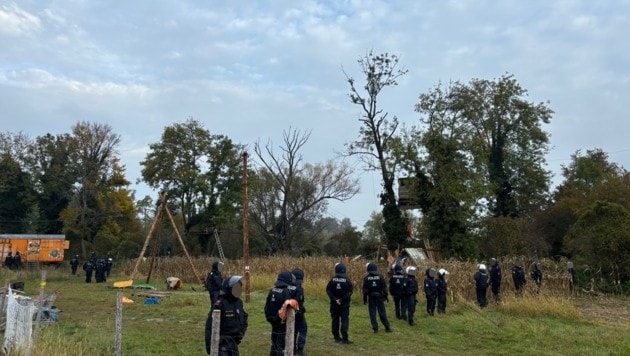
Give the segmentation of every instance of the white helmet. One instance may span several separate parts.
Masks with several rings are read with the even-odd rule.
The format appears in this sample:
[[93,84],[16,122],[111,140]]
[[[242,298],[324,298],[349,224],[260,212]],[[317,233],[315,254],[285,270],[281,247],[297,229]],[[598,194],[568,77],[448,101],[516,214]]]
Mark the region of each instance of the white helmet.
[[440,275],[448,275],[449,273],[446,269],[442,268],[441,267],[438,271]]
[[478,267],[479,270],[486,270],[486,268],[485,264],[479,264]]
[[408,266],[405,270],[406,274],[410,275],[415,276],[416,271],[416,267],[412,266]]

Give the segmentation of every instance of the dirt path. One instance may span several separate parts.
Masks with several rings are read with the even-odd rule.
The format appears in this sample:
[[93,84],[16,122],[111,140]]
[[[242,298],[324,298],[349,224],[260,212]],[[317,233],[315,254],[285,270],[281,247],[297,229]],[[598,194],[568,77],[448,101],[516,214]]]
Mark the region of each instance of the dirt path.
[[590,320],[626,324],[630,324],[630,298],[626,297],[609,297],[581,297],[575,299],[575,305],[585,317]]

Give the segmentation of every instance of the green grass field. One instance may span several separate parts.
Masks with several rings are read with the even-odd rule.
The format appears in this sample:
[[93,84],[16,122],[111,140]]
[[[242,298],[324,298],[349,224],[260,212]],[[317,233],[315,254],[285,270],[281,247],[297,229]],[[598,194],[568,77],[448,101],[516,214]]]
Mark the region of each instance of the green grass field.
[[[306,280],[305,284],[308,328],[308,340],[306,350],[308,355],[491,355],[630,355],[630,324],[628,318],[612,318],[584,317],[577,304],[582,308],[599,304],[598,299],[585,299],[573,300],[559,297],[529,296],[519,300],[506,296],[503,304],[480,310],[471,303],[462,301],[448,305],[446,314],[430,318],[425,316],[424,294],[420,293],[415,327],[393,318],[393,305],[387,306],[393,332],[372,334],[366,306],[362,305],[360,293],[354,293],[350,319],[350,335],[353,345],[343,345],[332,342],[327,300],[322,290],[326,280]],[[61,268],[47,271],[47,293],[57,290],[61,292],[55,304],[61,309],[59,322],[42,328],[34,355],[112,355],[114,351],[115,311],[117,293],[121,292],[136,303],[123,306],[123,355],[204,355],[204,326],[209,308],[209,297],[200,285],[185,284],[182,290],[174,291],[171,296],[162,298],[159,304],[145,305],[138,289],[111,289],[112,282],[128,279],[123,274],[112,275],[107,283],[84,284],[84,275],[73,276]],[[270,328],[264,318],[263,309],[267,289],[252,290],[250,302],[244,305],[249,315],[249,329],[240,347],[241,355],[268,355],[270,344]],[[39,271],[21,272],[2,271],[5,281],[25,281],[25,295],[38,295],[40,275]],[[628,316],[628,299],[608,299],[607,303],[617,308],[616,315]],[[155,277],[151,284],[162,291],[166,290],[162,277]],[[260,276],[256,285],[261,285],[261,279],[267,280],[270,287],[275,276]]]

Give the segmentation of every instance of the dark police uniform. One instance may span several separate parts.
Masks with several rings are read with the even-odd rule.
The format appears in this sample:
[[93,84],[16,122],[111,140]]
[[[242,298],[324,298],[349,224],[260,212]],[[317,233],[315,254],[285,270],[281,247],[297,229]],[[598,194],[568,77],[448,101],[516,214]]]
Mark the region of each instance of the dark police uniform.
[[425,273],[424,288],[425,295],[426,299],[426,308],[428,316],[433,316],[435,311],[437,296],[437,285],[433,275],[436,271],[432,269],[427,269]]
[[271,340],[271,345],[270,356],[278,355],[279,356],[284,355],[286,330],[286,323],[281,318],[278,313],[286,300],[291,299],[291,292],[288,288],[289,285],[293,284],[293,275],[289,272],[281,272],[278,276],[273,288],[270,289],[266,300],[264,311],[266,319],[272,326]]
[[388,299],[387,285],[383,276],[378,274],[376,264],[368,262],[367,269],[368,274],[364,277],[362,289],[364,304],[368,304],[368,308],[371,325],[374,332],[378,332],[378,324],[376,318],[376,313],[378,312],[379,317],[387,332],[391,331],[385,308],[384,301]]
[[328,283],[326,288],[326,292],[330,300],[330,310],[332,321],[332,333],[336,342],[350,343],[348,338],[349,324],[349,314],[351,297],[353,292],[353,285],[346,275],[346,266],[338,263],[335,267],[335,274]]
[[502,279],[502,275],[501,268],[497,260],[493,258],[491,261],[490,280],[491,289],[495,302],[500,302],[500,288]]
[[398,264],[394,265],[393,273],[389,280],[389,291],[392,297],[394,303],[395,309],[395,314],[397,319],[401,319],[406,320],[406,307],[404,299],[405,299],[405,276],[403,272],[402,267]]
[[305,301],[304,290],[302,286],[304,277],[304,273],[301,269],[297,268],[291,272],[295,278],[295,284],[288,286],[289,289],[292,293],[292,298],[297,300],[299,308],[296,312],[295,317],[295,355],[302,355],[306,343],[307,331],[307,324],[305,314],[306,310],[304,305]]
[[487,296],[486,298],[488,284],[489,280],[489,277],[485,268],[485,265],[481,264],[478,269],[474,276],[474,278],[476,285],[476,291],[477,301],[480,307],[483,308],[487,306]]
[[419,290],[418,284],[415,275],[416,267],[408,266],[406,272],[407,270],[407,275],[405,281],[405,306],[407,314],[407,320],[409,325],[414,326],[414,317],[416,308],[417,300],[417,294]]
[[[220,310],[220,331],[219,356],[235,356],[239,355],[239,351],[238,346],[241,342],[246,332],[248,325],[248,314],[245,312],[242,301],[239,297],[233,295],[232,290],[233,285],[230,285],[230,279],[226,279],[222,286],[222,293],[215,302],[209,312],[205,327],[205,340],[206,352],[210,355],[212,336],[212,312],[215,310]],[[236,283],[240,283],[240,277],[237,276],[238,280]]]
[[221,290],[223,281],[220,270],[221,262],[215,261],[212,265],[211,270],[208,274],[205,282],[205,286],[209,294],[212,306],[218,298]]
[[437,288],[437,310],[439,315],[445,313],[447,301],[447,289],[448,291],[447,283],[445,279],[445,273],[439,272],[438,278],[436,282]]

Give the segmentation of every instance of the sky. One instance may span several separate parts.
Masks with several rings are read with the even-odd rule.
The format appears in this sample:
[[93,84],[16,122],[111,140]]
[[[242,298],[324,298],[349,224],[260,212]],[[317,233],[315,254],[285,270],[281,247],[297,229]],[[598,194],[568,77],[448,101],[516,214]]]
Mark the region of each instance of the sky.
[[[253,164],[257,164],[252,147],[258,141],[280,147],[283,133],[292,128],[311,135],[302,152],[304,162],[322,163],[335,158],[358,136],[360,109],[348,100],[349,87],[344,72],[361,83],[362,75],[357,61],[370,51],[400,55],[399,67],[410,71],[378,98],[380,107],[406,125],[418,124],[420,116],[413,110],[419,96],[441,83],[479,79],[494,80],[507,73],[514,75],[533,103],[545,102],[555,113],[550,123],[542,127],[550,134],[550,151],[546,158],[555,185],[562,181],[560,170],[575,152],[598,148],[608,153],[610,161],[630,168],[628,101],[630,96],[630,1],[533,0],[529,1],[397,0],[301,1],[81,0],[0,0],[0,131],[26,134],[33,138],[40,135],[68,133],[79,120],[107,124],[121,137],[119,153],[138,200],[146,195],[156,198],[158,193],[137,182],[150,144],[158,142],[165,127],[194,118],[213,134],[222,134],[247,147]],[[347,218],[361,230],[373,211],[379,211],[379,173],[365,171],[357,159],[347,158],[361,184],[361,192],[348,202],[330,202],[328,215],[338,219]]]

